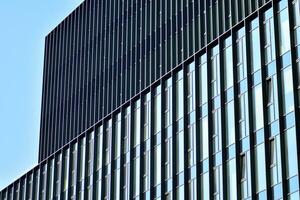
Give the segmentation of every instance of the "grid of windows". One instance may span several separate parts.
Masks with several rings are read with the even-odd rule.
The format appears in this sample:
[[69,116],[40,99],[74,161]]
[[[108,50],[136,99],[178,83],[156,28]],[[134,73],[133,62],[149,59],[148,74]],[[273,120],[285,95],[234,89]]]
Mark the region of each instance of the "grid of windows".
[[[145,90],[124,104],[105,118],[8,187],[1,191],[0,199],[82,199],[169,199],[288,199],[299,199],[299,144],[298,140],[299,126],[299,92],[300,75],[298,34],[300,5],[298,0],[290,1],[282,0],[277,3],[259,10],[259,17],[255,14],[225,35],[209,45]],[[206,37],[212,37],[231,23],[236,22],[240,19],[240,14],[230,12],[232,6],[256,8],[250,3],[231,1],[222,14],[227,22],[220,26],[207,27]],[[216,7],[223,6],[224,1],[215,1],[207,6],[210,11],[203,13],[210,16],[211,20],[218,20],[211,14]]]

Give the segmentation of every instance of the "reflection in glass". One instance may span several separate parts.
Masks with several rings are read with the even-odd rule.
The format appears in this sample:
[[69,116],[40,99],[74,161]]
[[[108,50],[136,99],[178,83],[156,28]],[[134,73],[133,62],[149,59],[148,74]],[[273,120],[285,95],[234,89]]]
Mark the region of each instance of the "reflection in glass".
[[282,85],[283,103],[283,113],[286,114],[294,110],[294,106],[293,85],[293,77],[291,65],[282,71]]
[[263,110],[262,93],[262,85],[260,84],[253,88],[253,97],[252,101],[253,103],[253,118],[254,116],[253,122],[254,127],[253,127],[255,131],[261,129],[263,126],[263,115],[261,113]]
[[287,178],[291,178],[292,177],[298,173],[298,169],[297,160],[298,160],[297,155],[297,144],[295,128],[290,128],[292,129],[288,129],[284,134],[285,142],[285,148],[286,148],[285,152],[286,156],[285,155],[286,163],[286,169],[287,173],[286,174]]
[[250,53],[251,63],[251,72],[253,73],[260,69],[261,63],[260,64],[261,60],[260,43],[260,36],[259,32],[258,17],[251,22],[250,39],[250,49],[251,55]]
[[255,147],[255,170],[256,188],[256,192],[258,193],[266,189],[266,179],[265,157],[264,143],[261,144]]

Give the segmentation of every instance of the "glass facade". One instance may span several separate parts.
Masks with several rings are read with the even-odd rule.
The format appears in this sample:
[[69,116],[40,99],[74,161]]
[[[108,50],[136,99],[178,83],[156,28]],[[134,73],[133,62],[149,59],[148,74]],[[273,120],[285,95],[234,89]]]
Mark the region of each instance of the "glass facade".
[[[180,64],[140,93],[132,98],[64,147],[48,158],[8,187],[1,191],[0,199],[188,199],[219,200],[228,199],[232,200],[239,199],[299,199],[299,169],[300,79],[300,30],[300,0],[262,1],[213,1],[206,5],[202,2],[191,1],[191,5],[200,3],[199,16],[207,15],[210,20],[217,22],[222,15],[226,22],[217,26],[213,23],[205,28],[205,35],[199,35],[198,41],[204,38],[216,38],[204,48]],[[217,38],[222,31],[236,23],[239,24]],[[179,51],[185,44],[176,44],[171,51]],[[165,6],[172,8],[180,4],[167,1]],[[238,7],[246,12],[231,12],[231,7]],[[248,9],[254,12],[250,17],[237,23],[247,15]],[[178,31],[177,38],[184,37],[185,32]],[[225,8],[217,15],[213,15],[219,7]],[[203,6],[207,7],[207,11],[201,10]],[[183,6],[190,7],[190,3]]]

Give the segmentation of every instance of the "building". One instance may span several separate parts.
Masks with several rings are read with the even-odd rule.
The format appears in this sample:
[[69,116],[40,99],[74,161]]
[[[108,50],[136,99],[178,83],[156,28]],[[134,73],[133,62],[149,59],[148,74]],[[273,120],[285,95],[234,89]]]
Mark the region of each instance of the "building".
[[249,1],[231,0],[208,1],[192,0],[171,1],[87,0],[46,37],[39,164],[0,192],[0,199],[185,199],[291,199],[300,199],[299,187],[300,113],[300,0],[253,0]]

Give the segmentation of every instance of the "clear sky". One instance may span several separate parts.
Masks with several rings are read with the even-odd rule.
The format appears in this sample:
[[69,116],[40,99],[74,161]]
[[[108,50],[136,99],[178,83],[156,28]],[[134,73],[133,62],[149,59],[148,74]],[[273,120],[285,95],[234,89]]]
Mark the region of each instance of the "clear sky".
[[45,36],[84,0],[2,0],[0,3],[0,190],[7,186],[37,164],[38,160],[38,152],[41,100],[42,76]]

